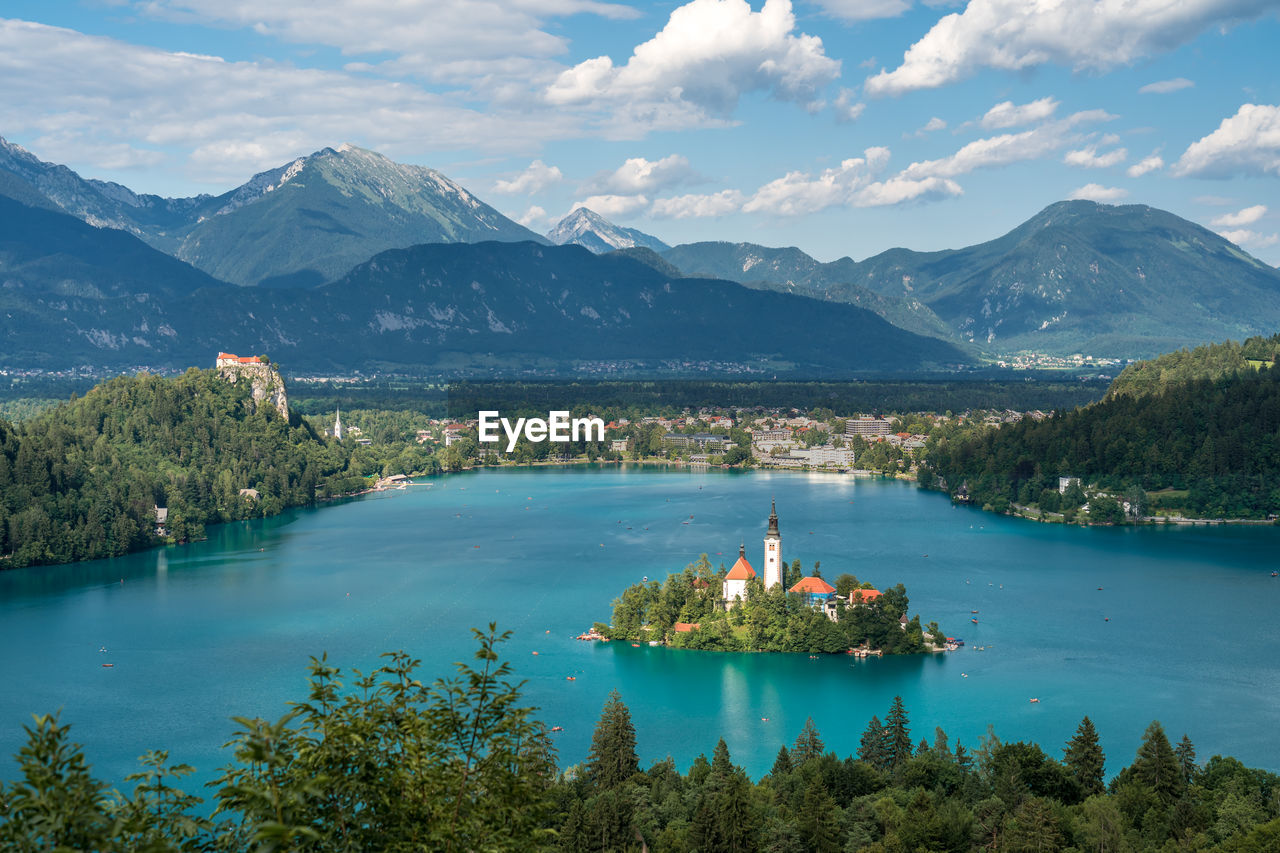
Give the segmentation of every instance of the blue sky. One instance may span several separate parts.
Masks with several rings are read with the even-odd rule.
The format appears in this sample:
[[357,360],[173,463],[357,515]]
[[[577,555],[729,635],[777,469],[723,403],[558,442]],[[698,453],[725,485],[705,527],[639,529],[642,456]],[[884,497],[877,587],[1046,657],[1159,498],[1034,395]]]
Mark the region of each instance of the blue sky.
[[1280,0],[928,0],[702,0],[644,3],[585,0],[271,0],[5,0],[0,16],[0,136],[83,174],[166,196],[225,192],[256,172],[345,141],[440,170],[540,233],[583,201],[615,222],[648,231],[670,243],[715,239],[798,246],[822,260],[866,257],[893,246],[932,250],[991,240],[1057,200],[1074,197],[1161,207],[1218,231],[1271,265],[1280,260]]

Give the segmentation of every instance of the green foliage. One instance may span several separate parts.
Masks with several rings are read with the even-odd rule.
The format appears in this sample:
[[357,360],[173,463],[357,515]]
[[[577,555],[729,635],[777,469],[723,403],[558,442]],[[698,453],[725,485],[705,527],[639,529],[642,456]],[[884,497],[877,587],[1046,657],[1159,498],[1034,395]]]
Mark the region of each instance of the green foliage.
[[[964,491],[975,505],[993,504],[999,498],[1040,495],[1042,510],[1067,511],[1082,504],[1085,494],[1072,486],[1059,499],[1052,496],[1059,476],[1074,476],[1094,488],[1119,495],[1133,493],[1139,505],[1152,493],[1152,511],[1159,512],[1161,490],[1178,490],[1180,508],[1199,517],[1262,518],[1280,510],[1280,369],[1263,367],[1215,378],[1196,378],[1142,394],[1116,393],[1099,403],[1036,422],[1028,419],[994,430],[940,439],[931,450],[920,479],[926,485],[943,483],[954,497]],[[1101,516],[1112,521],[1122,520],[1108,498],[1101,501]]]
[[1094,779],[1096,732],[1086,716],[1068,746],[1065,765],[1052,760],[1036,744],[985,737],[976,769],[938,727],[933,741],[886,773],[873,766],[878,751],[888,763],[887,733],[906,726],[907,710],[896,698],[883,726],[873,717],[857,760],[825,753],[815,725],[809,719],[791,751],[782,746],[770,773],[754,785],[720,740],[682,775],[669,757],[640,772],[630,715],[615,692],[605,704],[587,765],[557,775],[546,732],[522,703],[496,650],[505,637],[492,626],[477,635],[476,663],[459,665],[458,677],[425,686],[417,677],[418,662],[402,652],[384,656],[385,663],[367,677],[354,672],[350,690],[324,658],[312,659],[309,695],[276,722],[238,717],[231,762],[213,785],[217,808],[212,818],[200,815],[200,800],[177,787],[190,768],[171,764],[165,752],[148,752],[127,796],[97,781],[66,727],[53,717],[38,717],[19,756],[20,777],[0,788],[0,849],[22,852],[83,850],[129,852],[283,850],[346,853],[369,850],[496,851],[663,851],[667,853],[775,851],[1115,851],[1203,850],[1230,853],[1273,852],[1280,837],[1280,776],[1216,755],[1185,785],[1189,739],[1172,749],[1157,723],[1149,727],[1134,762],[1113,780],[1110,791],[1088,793],[1080,778]]
[[[371,429],[388,433],[387,442],[371,447],[325,442],[309,424],[295,415],[285,422],[271,406],[254,403],[247,383],[230,384],[211,370],[192,369],[173,380],[147,374],[112,379],[73,399],[16,424],[0,423],[0,568],[116,556],[167,541],[183,542],[202,538],[208,524],[276,514],[286,508],[366,488],[369,476],[439,470],[431,451],[409,442],[392,443],[393,427],[381,428],[377,416],[370,416]],[[157,531],[156,506],[169,509],[163,531]],[[242,495],[251,488],[258,497]]]
[[592,744],[586,767],[586,777],[596,788],[611,789],[621,786],[640,771],[636,749],[636,736],[629,711],[616,690],[612,690],[607,699],[600,719],[593,733]]
[[1087,714],[1082,720],[1073,736],[1064,749],[1064,762],[1084,796],[1088,797],[1102,792],[1105,767],[1105,757],[1100,745],[1096,729]]
[[509,683],[510,665],[499,662],[497,646],[509,636],[493,627],[477,632],[477,665],[458,664],[458,676],[425,685],[415,677],[420,662],[401,652],[383,656],[387,661],[367,677],[355,672],[354,691],[342,691],[341,672],[322,659],[312,659],[309,697],[275,722],[239,717],[231,746],[234,758],[214,783],[218,805],[212,820],[194,814],[200,800],[176,788],[174,782],[192,771],[188,766],[169,764],[166,752],[147,753],[141,772],[128,778],[137,784],[131,797],[109,791],[91,775],[79,747],[67,741],[67,727],[48,717],[38,718],[19,757],[23,777],[0,791],[0,848],[17,851],[60,850],[142,851],[267,850],[351,851],[373,850],[516,851],[548,849],[555,761],[546,730],[520,702],[519,685]]

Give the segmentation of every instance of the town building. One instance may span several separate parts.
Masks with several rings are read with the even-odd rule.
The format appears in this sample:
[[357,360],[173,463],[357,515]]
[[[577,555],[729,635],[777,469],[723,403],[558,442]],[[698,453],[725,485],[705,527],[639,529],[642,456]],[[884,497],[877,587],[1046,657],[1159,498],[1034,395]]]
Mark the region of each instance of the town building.
[[721,453],[728,449],[730,442],[727,436],[705,433],[686,434],[676,433],[667,433],[664,437],[664,441],[674,448],[679,449],[695,449],[715,453]]
[[854,418],[850,418],[846,422],[845,434],[851,436],[863,436],[888,435],[892,433],[892,423],[888,419],[878,418],[871,416],[862,416]]
[[835,593],[835,589],[823,579],[817,576],[803,577],[794,585],[788,591],[805,597],[806,603],[813,607],[824,607],[827,602]]

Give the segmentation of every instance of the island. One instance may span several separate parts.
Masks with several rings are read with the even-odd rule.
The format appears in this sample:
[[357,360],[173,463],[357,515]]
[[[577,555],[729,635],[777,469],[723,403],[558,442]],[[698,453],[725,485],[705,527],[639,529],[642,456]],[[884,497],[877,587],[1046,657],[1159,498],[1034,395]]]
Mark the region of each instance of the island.
[[812,575],[804,576],[798,558],[788,566],[782,559],[782,540],[775,503],[772,507],[764,542],[762,574],[758,574],[746,556],[744,542],[732,567],[714,569],[706,553],[679,572],[672,573],[662,582],[645,580],[629,587],[613,602],[612,624],[596,623],[584,639],[604,639],[699,650],[871,655],[926,653],[953,649],[958,645],[933,622],[922,628],[919,615],[908,618],[909,598],[901,582],[882,591],[846,572],[838,576],[834,587],[822,578],[817,562]]

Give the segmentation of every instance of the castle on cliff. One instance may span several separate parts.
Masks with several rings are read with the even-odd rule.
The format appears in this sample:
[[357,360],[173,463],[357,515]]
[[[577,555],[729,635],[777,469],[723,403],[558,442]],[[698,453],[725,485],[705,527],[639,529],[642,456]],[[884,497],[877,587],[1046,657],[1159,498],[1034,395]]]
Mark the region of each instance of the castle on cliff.
[[224,352],[218,352],[215,362],[215,368],[221,377],[234,384],[246,378],[250,383],[254,409],[264,401],[275,409],[286,422],[289,418],[287,396],[284,382],[277,369],[263,357],[256,356],[244,357]]

